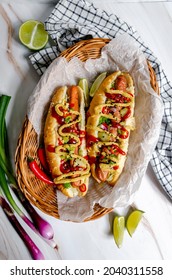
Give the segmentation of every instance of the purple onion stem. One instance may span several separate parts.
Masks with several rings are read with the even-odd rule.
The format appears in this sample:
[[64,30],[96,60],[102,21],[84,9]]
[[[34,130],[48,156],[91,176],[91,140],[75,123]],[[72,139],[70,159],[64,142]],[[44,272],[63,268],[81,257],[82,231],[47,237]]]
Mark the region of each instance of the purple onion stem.
[[0,194],[0,204],[2,208],[8,219],[14,228],[21,238],[28,249],[31,255],[34,260],[43,260],[45,259],[42,253],[24,229],[20,224],[14,214],[12,209],[3,197]]

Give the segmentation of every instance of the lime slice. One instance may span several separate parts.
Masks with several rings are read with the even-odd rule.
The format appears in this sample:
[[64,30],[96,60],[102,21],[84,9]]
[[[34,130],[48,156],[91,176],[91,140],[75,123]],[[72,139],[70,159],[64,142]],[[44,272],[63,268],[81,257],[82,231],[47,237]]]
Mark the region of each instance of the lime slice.
[[80,86],[83,91],[84,95],[85,105],[87,108],[89,105],[89,88],[87,79],[83,78],[79,80],[78,86]]
[[124,216],[117,216],[114,218],[113,225],[113,231],[114,239],[116,243],[119,249],[122,246],[124,234],[125,226],[125,220]]
[[89,94],[92,98],[99,87],[101,83],[102,83],[106,76],[107,72],[104,72],[100,74],[95,80],[92,85],[90,89],[90,92]]
[[33,20],[30,20],[25,22],[20,26],[19,31],[19,38],[23,45],[27,46],[29,49],[34,50],[39,50],[43,48],[46,44],[48,41],[48,34],[46,30],[45,32],[44,26],[45,25],[41,22]]
[[126,227],[130,236],[132,236],[136,229],[142,217],[144,212],[140,210],[134,210],[128,217],[126,223]]

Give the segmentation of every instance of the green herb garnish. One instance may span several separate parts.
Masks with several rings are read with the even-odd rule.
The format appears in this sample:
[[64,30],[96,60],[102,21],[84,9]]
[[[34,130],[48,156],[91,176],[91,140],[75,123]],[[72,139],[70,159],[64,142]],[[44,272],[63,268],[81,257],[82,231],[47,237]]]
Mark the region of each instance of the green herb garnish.
[[99,125],[103,123],[110,124],[111,122],[111,120],[103,116],[102,115],[99,119]]
[[65,123],[69,123],[71,120],[71,116],[67,116],[65,119]]
[[71,187],[71,184],[69,183],[64,183],[64,188],[68,189],[69,188]]

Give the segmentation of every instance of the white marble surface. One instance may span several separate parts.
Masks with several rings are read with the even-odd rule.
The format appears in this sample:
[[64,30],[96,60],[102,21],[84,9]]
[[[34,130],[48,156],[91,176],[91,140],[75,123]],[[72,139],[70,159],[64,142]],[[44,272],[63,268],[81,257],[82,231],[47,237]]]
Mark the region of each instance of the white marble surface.
[[[53,226],[55,233],[55,239],[59,246],[59,250],[57,253],[41,240],[25,226],[25,228],[42,251],[47,260],[54,259],[72,260],[81,259],[100,259],[129,260],[138,259],[151,260],[172,259],[172,204],[161,188],[150,166],[149,165],[147,171],[144,177],[140,188],[135,197],[135,205],[140,209],[145,211],[144,217],[135,234],[131,239],[126,232],[122,248],[118,249],[115,244],[111,232],[111,224],[114,213],[105,216],[95,221],[79,224],[60,221],[45,215],[39,211]],[[12,161],[14,162],[14,154],[18,137],[26,111],[27,99],[38,82],[39,78],[30,64],[27,59],[30,51],[20,44],[18,40],[18,29],[22,22],[31,18],[44,21],[50,13],[57,1],[39,0],[41,1],[10,1],[0,0],[0,92],[12,95],[7,118],[10,141],[10,148]],[[172,79],[171,63],[172,59],[172,2],[168,1],[140,1],[88,0],[96,6],[112,13],[115,13],[135,27],[138,31],[147,45],[152,49],[154,53],[160,60],[167,76]],[[1,209],[0,210],[0,259],[12,259],[16,260],[21,259],[31,259],[29,253],[21,240],[9,223]],[[119,214],[123,213],[127,209],[120,209]]]

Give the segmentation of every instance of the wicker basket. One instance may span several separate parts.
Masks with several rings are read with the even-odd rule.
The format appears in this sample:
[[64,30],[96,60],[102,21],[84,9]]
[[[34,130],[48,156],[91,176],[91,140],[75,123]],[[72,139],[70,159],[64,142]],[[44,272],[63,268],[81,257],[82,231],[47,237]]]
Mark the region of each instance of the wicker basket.
[[[15,157],[16,171],[18,183],[21,189],[24,193],[28,200],[42,211],[54,217],[59,218],[58,209],[56,198],[56,190],[36,178],[28,168],[27,157],[30,156],[34,158],[39,162],[39,160],[37,157],[37,151],[39,143],[37,141],[37,135],[32,125],[26,116],[21,133],[19,137]],[[62,56],[69,60],[76,55],[81,61],[85,61],[89,58],[95,59],[100,57],[102,47],[104,47],[111,40],[107,39],[103,39],[97,38],[95,39],[85,40],[78,43],[64,51],[61,55]],[[112,208],[104,208],[97,204],[96,204],[94,208],[94,214],[89,218],[84,221],[93,220],[99,218],[104,215],[112,211]],[[148,62],[150,74],[150,82],[153,89],[159,94],[159,90],[155,74],[152,68]]]

